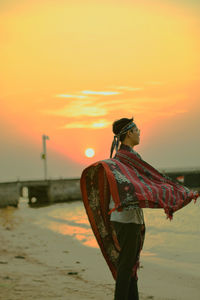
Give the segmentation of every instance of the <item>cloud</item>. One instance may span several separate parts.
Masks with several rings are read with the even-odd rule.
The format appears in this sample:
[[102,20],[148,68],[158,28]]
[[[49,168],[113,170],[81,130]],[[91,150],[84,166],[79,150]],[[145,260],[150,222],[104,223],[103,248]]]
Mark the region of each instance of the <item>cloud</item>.
[[91,101],[92,100],[78,100],[70,102],[62,108],[61,109],[47,110],[42,111],[47,114],[60,116],[71,117],[90,116],[96,117],[99,116],[103,116],[107,114],[107,109],[99,106]]
[[[63,108],[42,111],[47,114],[61,116],[77,118],[84,117],[98,117],[107,116],[108,119],[110,114],[122,112],[121,113],[130,112],[134,114],[157,115],[169,115],[173,115],[186,112],[184,108],[181,110],[177,110],[177,108],[171,107],[172,101],[168,98],[160,98],[160,100],[156,99],[158,98],[143,97],[120,99],[110,98],[112,99],[107,100],[104,98],[103,100],[99,99],[89,98],[85,99],[71,99],[65,104]],[[101,127],[101,123],[97,123],[95,128]],[[79,127],[79,129],[81,125],[75,122]]]
[[119,92],[107,91],[96,91],[84,90],[86,91],[82,91],[81,93],[89,95],[104,95],[102,96],[115,95],[120,94]]
[[[156,98],[140,97],[130,97],[132,98],[116,99],[112,99],[108,101],[104,100],[98,103],[99,106],[106,107],[108,111],[119,110],[131,110],[140,109],[143,111],[145,111],[151,109],[153,104],[154,105],[158,102]],[[159,106],[158,104],[157,107]]]
[[87,96],[80,95],[76,95],[64,94],[59,94],[54,97],[63,98],[67,98],[76,99],[80,99],[87,98]]
[[[123,95],[118,96],[118,93],[114,92],[109,92],[86,90],[80,92],[69,94],[60,94],[56,97],[64,98],[68,98],[68,101],[64,103],[62,108],[48,110],[42,111],[47,114],[65,117],[65,121],[60,129],[86,128],[91,129],[106,128],[111,124],[111,120],[121,115],[132,115],[136,118],[145,118],[146,121],[156,117],[160,117],[169,118],[187,112],[187,108],[183,107],[179,110],[179,102],[184,102],[183,95],[173,95],[173,100],[171,96],[165,97],[161,96],[157,97],[145,97],[139,94],[130,96],[128,93],[130,89],[137,89],[129,86],[117,86],[118,89],[124,90]],[[109,97],[104,97],[105,95],[109,95]],[[86,95],[78,95],[81,93]]]
[[114,87],[117,89],[127,91],[139,91],[144,89],[140,87],[139,89],[139,87],[137,88],[126,86],[117,86],[119,87]]
[[98,120],[94,122],[72,122],[65,125],[60,128],[63,129],[68,129],[83,128],[96,129],[100,129],[108,127],[108,126],[112,123],[104,119],[100,120]]

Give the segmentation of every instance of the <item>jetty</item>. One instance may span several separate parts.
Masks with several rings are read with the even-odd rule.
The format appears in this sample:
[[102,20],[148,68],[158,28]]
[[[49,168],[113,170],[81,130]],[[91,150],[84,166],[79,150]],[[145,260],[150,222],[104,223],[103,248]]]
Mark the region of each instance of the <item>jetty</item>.
[[[13,206],[18,207],[20,197],[24,197],[23,192],[26,188],[28,201],[29,205],[34,206],[40,205],[39,206],[52,204],[54,203],[81,200],[80,182],[80,178],[76,178],[72,179],[60,179],[38,180],[33,180],[21,181],[19,180],[11,182],[4,182],[0,183],[0,207]],[[200,190],[200,168],[196,169],[195,168],[181,169],[175,169],[161,170],[159,171],[173,179],[178,180],[179,182],[192,189]]]
[[19,202],[19,198],[24,196],[23,192],[25,187],[27,193],[28,203],[33,206],[40,205],[48,205],[54,203],[72,201],[79,200],[81,199],[80,182],[80,178],[73,179],[66,179],[44,180],[38,180],[20,181],[8,182],[0,183],[0,207],[13,206],[17,207]]

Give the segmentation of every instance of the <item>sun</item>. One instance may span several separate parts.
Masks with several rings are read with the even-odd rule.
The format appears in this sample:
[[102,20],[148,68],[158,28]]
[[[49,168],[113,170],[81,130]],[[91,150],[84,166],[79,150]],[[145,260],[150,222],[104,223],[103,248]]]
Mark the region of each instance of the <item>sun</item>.
[[95,152],[93,148],[87,148],[85,151],[85,153],[86,157],[90,157],[89,158],[94,156],[95,154]]

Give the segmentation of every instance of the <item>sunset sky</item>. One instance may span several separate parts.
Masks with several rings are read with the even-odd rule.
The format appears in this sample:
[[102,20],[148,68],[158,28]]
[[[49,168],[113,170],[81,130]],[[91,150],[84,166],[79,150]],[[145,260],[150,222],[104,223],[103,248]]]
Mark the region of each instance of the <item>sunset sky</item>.
[[[47,141],[48,167],[48,178],[56,178],[79,177],[83,168],[95,161],[108,158],[113,137],[112,130],[112,121],[124,117],[130,118],[134,116],[135,121],[141,130],[141,143],[135,148],[147,162],[157,168],[200,167],[200,139],[199,135],[200,115],[200,1],[188,0],[94,0],[90,1],[78,0],[0,0],[0,7],[0,104],[1,172],[0,181],[43,178],[42,143],[42,133],[50,137]],[[93,158],[85,157],[86,148],[94,148],[95,154]]]

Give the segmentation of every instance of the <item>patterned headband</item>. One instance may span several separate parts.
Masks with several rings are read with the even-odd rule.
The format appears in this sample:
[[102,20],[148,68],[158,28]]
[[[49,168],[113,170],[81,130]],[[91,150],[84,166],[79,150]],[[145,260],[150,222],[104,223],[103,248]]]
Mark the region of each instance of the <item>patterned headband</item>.
[[119,145],[120,140],[120,136],[129,131],[131,128],[136,127],[136,125],[132,120],[131,122],[124,126],[118,134],[114,136],[114,137],[111,147],[110,154],[110,158],[112,158],[112,156],[114,149],[115,149],[117,153]]

